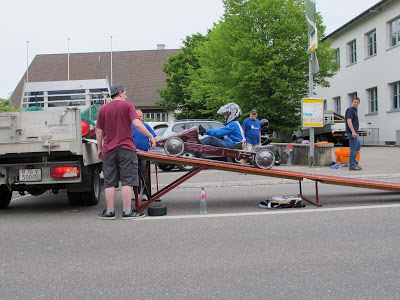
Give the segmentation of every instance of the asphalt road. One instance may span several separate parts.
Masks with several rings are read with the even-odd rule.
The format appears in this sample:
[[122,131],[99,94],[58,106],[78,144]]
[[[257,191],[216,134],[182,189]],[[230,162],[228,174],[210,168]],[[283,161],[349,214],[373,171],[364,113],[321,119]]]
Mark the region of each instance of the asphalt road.
[[[305,209],[267,210],[258,208],[258,202],[275,195],[297,194],[298,183],[215,171],[203,171],[197,178],[165,195],[162,202],[168,206],[168,215],[164,217],[149,217],[139,220],[125,221],[121,219],[121,204],[119,192],[116,205],[117,219],[113,221],[97,220],[96,215],[105,207],[104,195],[99,206],[75,208],[69,206],[66,193],[42,195],[38,197],[14,195],[9,209],[0,211],[0,299],[108,299],[112,297],[126,299],[365,299],[400,299],[400,245],[399,232],[400,194],[356,188],[320,185],[321,209],[306,203]],[[397,164],[391,167],[382,163],[381,169],[368,170],[368,162],[363,162],[365,172],[354,176],[377,177],[399,182]],[[199,185],[206,185],[209,215],[199,216]],[[180,172],[167,173],[161,172],[158,177],[161,185],[184,173]],[[312,196],[314,191],[314,183],[303,183],[303,193]],[[341,172],[347,176],[346,170],[336,170],[311,168],[311,172]]]

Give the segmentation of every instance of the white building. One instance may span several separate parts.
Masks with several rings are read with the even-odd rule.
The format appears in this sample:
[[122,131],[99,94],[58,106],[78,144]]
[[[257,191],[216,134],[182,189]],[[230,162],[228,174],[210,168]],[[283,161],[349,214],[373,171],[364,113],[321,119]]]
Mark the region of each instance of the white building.
[[325,109],[332,110],[343,115],[356,94],[362,100],[358,110],[359,121],[369,129],[369,136],[363,140],[365,144],[400,144],[400,0],[382,0],[326,37],[326,39],[332,39],[332,46],[337,52],[337,58],[340,62],[340,69],[336,75],[329,80],[331,84],[329,88],[315,88],[316,97],[325,99]]

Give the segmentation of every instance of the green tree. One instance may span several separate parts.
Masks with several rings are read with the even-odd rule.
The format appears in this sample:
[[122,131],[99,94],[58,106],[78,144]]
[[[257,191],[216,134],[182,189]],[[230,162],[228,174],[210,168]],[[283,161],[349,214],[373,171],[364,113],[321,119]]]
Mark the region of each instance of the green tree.
[[[215,25],[208,34],[207,39],[197,45],[193,51],[201,67],[186,73],[191,75],[187,82],[188,88],[184,90],[186,103],[182,105],[183,110],[190,108],[192,104],[205,103],[204,113],[214,112],[222,105],[229,102],[239,103],[245,115],[253,106],[259,110],[259,116],[267,118],[275,130],[290,132],[300,124],[300,100],[308,94],[308,49],[307,23],[305,17],[305,5],[304,0],[224,0],[225,13],[222,21]],[[327,78],[333,76],[337,70],[338,66],[334,61],[334,52],[330,47],[330,40],[320,44],[317,52],[320,68],[320,72],[314,76],[314,83],[324,86],[328,86]],[[320,40],[324,37],[325,28],[322,24],[321,16],[317,15],[317,24]]]
[[1,99],[0,102],[0,113],[3,112],[16,112],[20,110],[16,108],[15,108],[11,100],[9,99]]
[[177,54],[169,56],[167,61],[164,65],[163,70],[167,75],[166,83],[167,83],[166,87],[158,90],[158,92],[163,99],[163,100],[157,103],[159,105],[167,111],[178,110],[174,117],[178,119],[191,118],[201,118],[207,116],[205,103],[202,99],[198,97],[194,100],[191,96],[188,90],[191,80],[191,76],[196,73],[200,66],[197,59],[194,54],[194,50],[205,41],[206,37],[199,33],[187,36],[183,43],[184,45]]

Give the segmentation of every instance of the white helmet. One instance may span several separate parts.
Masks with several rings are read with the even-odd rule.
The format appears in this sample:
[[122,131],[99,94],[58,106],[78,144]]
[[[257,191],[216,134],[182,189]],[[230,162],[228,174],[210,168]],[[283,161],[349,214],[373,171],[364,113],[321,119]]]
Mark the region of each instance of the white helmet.
[[224,124],[228,124],[229,123],[240,116],[242,113],[241,109],[237,104],[232,102],[222,106],[222,108],[221,106],[217,112],[217,113],[223,115],[228,114],[228,117],[224,120]]

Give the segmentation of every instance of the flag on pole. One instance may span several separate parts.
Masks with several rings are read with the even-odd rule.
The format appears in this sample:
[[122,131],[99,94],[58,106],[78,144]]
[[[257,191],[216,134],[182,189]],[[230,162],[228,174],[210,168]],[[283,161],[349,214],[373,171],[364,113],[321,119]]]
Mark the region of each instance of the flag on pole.
[[319,71],[319,66],[317,56],[315,51],[318,47],[318,32],[316,24],[316,1],[314,0],[306,0],[306,17],[308,25],[308,32],[309,46],[308,50],[310,51],[312,58],[312,70],[313,74],[318,73]]
[[316,4],[315,0],[306,0],[306,15],[308,26],[309,45],[309,49],[312,53],[313,52],[318,48],[318,39],[316,23]]

